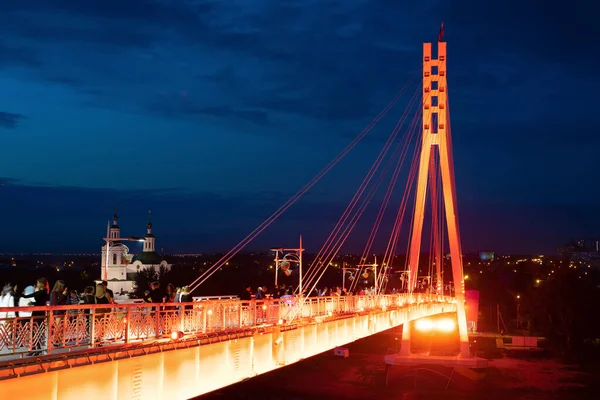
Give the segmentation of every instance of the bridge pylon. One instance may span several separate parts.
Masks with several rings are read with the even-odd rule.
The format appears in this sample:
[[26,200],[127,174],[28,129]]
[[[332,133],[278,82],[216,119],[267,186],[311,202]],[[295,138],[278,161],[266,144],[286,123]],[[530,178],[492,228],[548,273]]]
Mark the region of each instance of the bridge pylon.
[[[460,340],[460,353],[462,357],[470,357],[465,305],[465,296],[462,257],[458,220],[451,140],[449,129],[449,115],[447,85],[447,51],[446,42],[441,41],[437,43],[437,59],[432,58],[432,43],[423,43],[422,109],[423,113],[421,147],[415,203],[415,209],[412,224],[412,235],[410,239],[409,256],[409,289],[413,291],[417,282],[419,259],[421,247],[427,189],[429,176],[437,176],[436,172],[441,174],[441,185],[446,222],[456,300],[457,304],[458,328]],[[435,167],[435,163],[430,162],[437,148],[439,156],[439,171],[430,171],[431,166]],[[406,324],[406,338],[411,337]]]

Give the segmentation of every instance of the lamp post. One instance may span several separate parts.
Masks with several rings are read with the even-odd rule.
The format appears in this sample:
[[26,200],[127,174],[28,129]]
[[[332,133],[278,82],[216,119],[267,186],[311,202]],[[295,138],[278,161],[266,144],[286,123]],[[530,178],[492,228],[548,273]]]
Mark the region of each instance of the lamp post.
[[516,295],[516,303],[517,301],[516,308],[517,313],[516,316],[516,328],[519,329],[520,329],[519,325],[520,319],[520,295]]
[[354,272],[358,271],[359,268],[353,267],[346,267],[344,261],[342,269],[343,273],[342,280],[342,289],[345,289],[346,272],[349,271],[350,271],[351,273],[350,277],[353,278],[349,280],[353,281],[355,278],[352,274],[352,272]]
[[401,285],[400,289],[403,293],[406,290],[408,293],[407,286],[407,282],[410,276],[410,269],[405,270],[400,272],[400,277]]
[[[302,254],[304,250],[302,244],[302,236],[300,236],[299,248],[273,248],[270,250],[275,252],[275,285],[278,286],[278,270],[285,265],[285,269],[284,272],[287,271],[291,262],[294,262],[298,263],[299,271],[299,292],[301,297],[303,292],[302,269]],[[287,252],[281,259],[279,255]]]
[[107,234],[104,240],[106,244],[106,253],[104,270],[103,275],[103,280],[108,281],[108,277],[109,251],[109,247],[111,242],[126,241],[131,241],[144,242],[146,239],[137,237],[119,238],[110,238],[110,221],[107,228]]
[[373,264],[358,264],[357,267],[367,267],[365,271],[372,270],[374,274],[374,283],[375,293],[378,293],[378,280],[377,269],[378,265],[376,259],[376,255]]

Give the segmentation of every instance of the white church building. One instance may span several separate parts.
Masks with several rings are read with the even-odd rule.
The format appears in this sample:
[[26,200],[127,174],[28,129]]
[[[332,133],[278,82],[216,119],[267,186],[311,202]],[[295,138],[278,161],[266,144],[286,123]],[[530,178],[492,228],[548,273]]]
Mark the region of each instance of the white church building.
[[[108,288],[112,290],[116,298],[122,298],[135,289],[135,276],[138,271],[147,268],[154,268],[157,272],[163,267],[170,270],[171,266],[155,251],[155,238],[152,232],[152,223],[149,216],[147,227],[147,234],[142,238],[136,238],[122,237],[116,213],[113,218],[113,222],[108,231],[108,237],[102,249],[101,274],[100,281],[105,280],[108,282]],[[137,255],[130,254],[130,250],[128,246],[123,243],[125,241],[136,241],[143,242],[143,252]],[[108,257],[107,254],[107,243],[108,245]]]

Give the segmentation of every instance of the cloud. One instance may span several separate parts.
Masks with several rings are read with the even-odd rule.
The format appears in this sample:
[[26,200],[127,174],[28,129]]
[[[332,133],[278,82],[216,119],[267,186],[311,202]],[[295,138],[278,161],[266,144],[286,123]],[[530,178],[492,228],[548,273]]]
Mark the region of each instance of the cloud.
[[[324,1],[312,0],[211,1],[207,0],[4,0],[0,21],[0,70],[16,87],[38,84],[37,111],[11,106],[43,124],[45,105],[58,100],[56,119],[80,127],[86,135],[114,123],[116,135],[132,139],[135,132],[154,132],[143,148],[160,142],[171,126],[178,137],[164,139],[169,145],[186,141],[186,149],[231,148],[214,140],[217,136],[235,142],[238,135],[248,135],[247,158],[235,158],[227,167],[254,177],[272,175],[273,164],[254,162],[253,154],[281,154],[288,150],[291,141],[311,150],[305,153],[307,165],[325,164],[342,140],[353,137],[404,85],[408,78],[421,76],[421,41],[436,39],[440,22],[444,19],[449,49],[448,73],[454,143],[459,184],[468,188],[469,198],[483,202],[497,197],[507,201],[555,202],[575,192],[581,201],[587,197],[579,178],[580,172],[599,169],[592,147],[600,136],[592,115],[580,112],[581,104],[592,102],[600,84],[589,76],[599,58],[594,50],[599,26],[580,0],[569,2],[508,0],[500,2],[425,0],[414,2],[351,0]],[[153,170],[157,182],[207,169],[201,157],[174,157],[167,171]],[[73,122],[73,109],[78,105],[100,108],[77,113],[81,121]],[[1,126],[15,128],[21,118],[5,116]],[[390,120],[401,116],[404,104],[399,104],[390,114]],[[210,177],[222,188],[221,168]],[[264,133],[277,136],[277,140],[254,137]],[[216,133],[202,136],[200,145],[198,131]],[[64,104],[70,114],[60,116]],[[175,144],[167,154],[178,154]],[[208,184],[193,177],[199,187]],[[230,178],[228,187],[240,185]],[[115,182],[110,175],[103,182]],[[299,168],[289,174],[301,175]],[[368,163],[364,151],[361,162]]]
[[23,115],[9,112],[0,111],[0,128],[11,129],[16,129],[21,121],[25,118]]
[[[129,0],[125,1],[115,0],[104,0],[100,2],[82,2],[74,0],[5,0],[3,4],[4,12],[11,13],[27,12],[32,13],[63,13],[82,17],[130,21],[153,22],[163,25],[167,23],[181,23],[185,21],[190,21],[193,15],[188,7],[191,2],[179,0],[168,1],[154,0]],[[196,2],[195,10],[202,9],[202,4],[209,5],[209,1]]]
[[[35,185],[15,179],[0,177],[0,182],[7,182],[0,189],[0,220],[12,229],[0,232],[1,252],[72,251],[99,251],[107,220],[111,218],[116,205],[124,237],[143,235],[149,208],[152,212],[158,247],[164,247],[166,252],[193,252],[229,250],[287,200],[289,194],[276,191],[233,194],[187,191],[175,188],[156,190],[119,190]],[[592,236],[600,219],[594,211],[598,205],[558,203],[550,206],[539,203],[521,204],[501,202],[472,203],[458,198],[464,251],[490,250],[502,253],[549,253],[568,240]],[[345,208],[345,203],[328,201],[309,195],[294,205],[247,248],[254,250],[264,250],[283,243],[296,243],[299,231],[303,233],[309,253],[318,251]],[[380,205],[372,203],[342,249],[346,252],[361,253]],[[384,251],[391,229],[392,214],[397,210],[398,203],[393,200],[376,241],[374,251]],[[405,251],[409,219],[405,218],[399,249],[400,254]],[[426,220],[424,238],[429,237]]]
[[32,67],[36,67],[40,66],[40,61],[37,57],[35,52],[28,48],[10,46],[5,44],[0,41],[0,68],[17,66]]
[[580,67],[585,63],[591,63],[595,60],[599,60],[600,56],[592,50],[600,33],[600,28],[596,22],[593,3],[585,0],[574,0],[567,3],[555,0],[545,1],[530,1],[508,0],[500,2],[484,2],[476,3],[462,0],[447,6],[451,20],[462,29],[453,29],[460,40],[466,40],[465,34],[469,34],[471,48],[481,50],[488,54],[497,53],[518,54],[528,60],[536,60],[539,66],[550,63],[573,67]]
[[194,102],[185,91],[177,93],[164,93],[160,95],[156,101],[149,106],[149,110],[171,118],[175,118],[193,116],[211,116],[219,118],[240,120],[261,126],[269,125],[268,113],[258,109],[239,109],[227,106],[203,106]]
[[[317,120],[357,120],[372,115],[373,93],[389,85],[382,82],[389,73],[399,77],[398,89],[405,75],[391,65],[406,56],[406,46],[374,43],[363,35],[361,21],[355,21],[354,12],[361,7],[361,2],[351,2],[330,6],[300,1],[289,4],[273,1],[250,5],[243,2],[233,4],[211,1],[108,1],[93,3],[70,0],[9,1],[1,21],[2,30],[24,41],[43,41],[51,46],[77,52],[80,66],[78,74],[86,73],[90,77],[83,80],[94,81],[93,74],[111,77],[113,85],[138,86],[130,90],[140,91],[132,68],[147,70],[152,79],[160,79],[160,75],[150,72],[176,49],[180,49],[189,63],[194,63],[202,68],[202,56],[206,55],[221,65],[212,71],[208,68],[204,80],[227,88],[228,104],[215,104],[212,97],[196,99],[194,108],[181,109],[178,116],[217,115],[225,119],[233,116],[261,125],[267,123],[269,113],[290,114]],[[131,58],[136,49],[140,51],[147,50],[154,62],[143,65],[129,63],[129,69],[117,68],[98,58],[98,54],[108,51],[107,56],[116,57],[114,52],[121,52],[123,57]],[[78,91],[83,90],[80,82],[56,79],[59,66],[47,61],[41,72],[42,77],[69,86]],[[219,70],[236,70],[237,87],[215,79]],[[148,103],[143,109],[154,111],[163,107]],[[365,64],[375,69],[374,73],[362,74]],[[366,57],[355,58],[355,45]],[[203,92],[202,79],[197,82],[196,92]],[[315,6],[323,16],[313,19]],[[382,102],[377,99],[376,106],[380,107]],[[173,111],[163,113],[172,117]],[[94,48],[101,45],[104,50]]]

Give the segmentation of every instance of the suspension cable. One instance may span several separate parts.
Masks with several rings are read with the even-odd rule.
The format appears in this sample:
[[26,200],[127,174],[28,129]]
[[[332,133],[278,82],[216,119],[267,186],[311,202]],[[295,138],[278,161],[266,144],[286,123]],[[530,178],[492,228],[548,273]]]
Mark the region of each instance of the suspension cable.
[[319,268],[327,268],[328,263],[324,262],[333,254],[344,234],[340,233],[347,222],[363,194],[385,158],[404,123],[408,114],[407,112],[412,108],[420,90],[417,90],[413,95],[405,111],[393,130],[385,144],[356,192],[332,231],[327,240],[313,261],[306,274],[308,283],[318,274]]
[[398,134],[406,118],[407,112],[412,107],[417,95],[421,90],[416,90],[411,99],[401,118],[391,133],[379,154],[348,205],[324,244],[311,264],[305,276],[310,281],[318,272],[319,267],[323,267],[324,263],[323,259],[328,258],[331,253],[332,249],[336,247],[336,243],[340,240],[340,232],[357,205],[369,184],[376,173]]
[[[420,140],[417,140],[413,150],[412,160],[408,178],[404,193],[399,207],[393,229],[385,252],[384,261],[387,265],[391,265],[393,257],[401,229],[402,223],[412,188],[412,184],[417,174],[418,168],[420,150],[422,144]],[[418,118],[421,116],[422,112],[420,112]]]
[[360,133],[353,141],[349,144],[323,169],[293,196],[268,218],[243,239],[219,260],[205,271],[189,285],[192,291],[196,290],[198,287],[208,279],[228,261],[232,258],[265,229],[269,226],[292,205],[318,182],[367,135],[372,129],[390,110],[398,101],[402,96],[406,90],[412,83],[415,79],[411,79],[394,97],[384,108]]
[[409,200],[418,174],[418,154],[420,153],[421,141],[417,140],[413,153],[412,161],[404,193],[397,212],[394,225],[384,255],[384,261],[385,265],[391,265],[396,251],[399,238]]
[[[378,177],[368,194],[361,204],[357,212],[355,213],[350,222],[345,228],[337,242],[325,258],[324,265],[321,273],[315,281],[315,278],[318,271],[312,275],[308,282],[307,287],[314,282],[313,288],[310,289],[313,291],[321,278],[349,236],[372,199],[381,185],[389,170],[397,157],[396,166],[392,179],[397,178],[397,171],[402,164],[405,158],[403,152],[412,137],[412,133],[409,129],[409,134],[404,136],[404,139],[399,142]],[[401,120],[396,126],[395,130],[400,130],[404,122]]]
[[412,161],[404,193],[398,209],[392,231],[384,255],[384,263],[391,266],[393,257],[396,251],[398,241],[405,213],[412,190],[415,179],[417,175],[418,167],[418,156],[422,144],[420,140],[418,140],[414,148],[413,153]]
[[[374,228],[371,232],[370,240],[366,244],[365,249],[361,258],[361,264],[363,264],[370,251],[371,246],[374,240],[374,237],[383,217],[386,208],[401,170],[410,144],[417,131],[418,123],[421,111],[419,108],[415,114],[409,128],[409,133],[408,138],[402,151],[401,161],[397,165],[392,178],[388,187],[388,191],[386,193],[387,197],[381,205]],[[358,281],[354,280],[350,286],[350,291],[354,290]],[[361,266],[358,271],[357,276],[361,276],[364,266]],[[387,265],[384,260],[381,265]]]
[[[413,150],[412,160],[404,193],[401,201],[398,210],[391,234],[384,254],[382,266],[383,265],[389,266],[393,264],[393,259],[396,252],[397,245],[400,235],[406,209],[417,173],[418,167],[418,156],[421,144],[421,140],[417,140]],[[419,109],[419,113],[415,117],[415,122],[414,126],[415,130],[415,134],[421,132],[420,119],[423,111]],[[387,286],[380,285],[379,287],[385,290]],[[415,135],[417,139],[420,138],[420,135]]]

